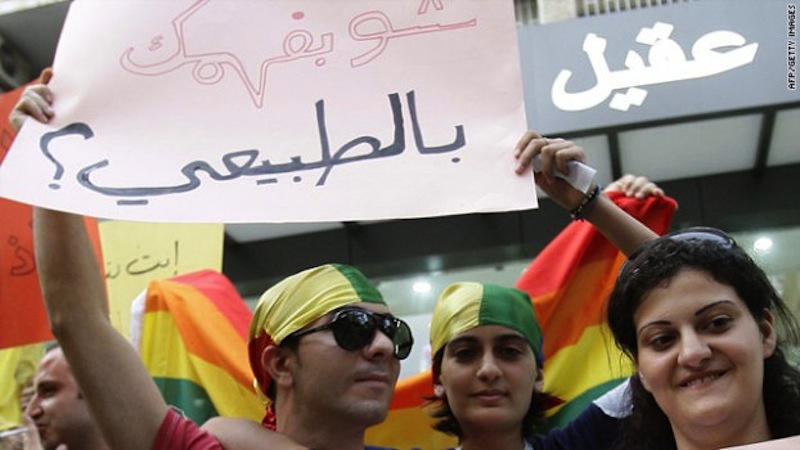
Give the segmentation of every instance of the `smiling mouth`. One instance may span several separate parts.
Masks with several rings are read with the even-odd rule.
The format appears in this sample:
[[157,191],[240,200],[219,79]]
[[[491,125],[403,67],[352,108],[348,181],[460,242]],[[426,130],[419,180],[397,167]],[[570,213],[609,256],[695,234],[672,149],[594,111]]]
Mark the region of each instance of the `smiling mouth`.
[[704,376],[700,378],[693,379],[687,382],[681,384],[682,387],[689,388],[697,387],[706,384],[710,383],[718,379],[723,376],[726,372],[720,372],[722,373],[717,373]]

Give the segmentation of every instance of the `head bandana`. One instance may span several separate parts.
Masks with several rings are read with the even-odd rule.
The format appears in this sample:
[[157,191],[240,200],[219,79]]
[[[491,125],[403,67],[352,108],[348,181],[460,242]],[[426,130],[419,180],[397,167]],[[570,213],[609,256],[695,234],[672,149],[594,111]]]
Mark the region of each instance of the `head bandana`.
[[261,368],[261,356],[265,348],[270,345],[279,345],[289,335],[302,329],[332,311],[344,306],[361,302],[386,304],[382,296],[375,286],[359,271],[350,265],[328,264],[303,271],[284,279],[265,292],[260,298],[250,325],[249,338],[249,355],[251,367],[255,375],[254,386],[264,394],[268,392],[270,381],[268,374]]
[[521,333],[529,344],[536,358],[538,367],[542,367],[543,360],[542,349],[542,334],[529,296],[521,290],[489,284],[470,282],[453,283],[446,288],[439,298],[434,309],[430,332],[431,340],[432,354],[436,355],[448,342],[457,336],[476,327],[484,325],[498,325],[507,327]]

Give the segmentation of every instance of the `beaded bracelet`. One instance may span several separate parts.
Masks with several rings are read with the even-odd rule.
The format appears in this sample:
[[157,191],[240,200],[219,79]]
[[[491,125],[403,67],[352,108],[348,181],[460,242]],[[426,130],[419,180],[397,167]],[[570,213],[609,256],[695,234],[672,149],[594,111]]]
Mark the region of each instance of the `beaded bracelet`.
[[570,212],[572,220],[577,221],[583,221],[586,214],[600,193],[600,186],[596,184],[584,197],[579,205]]

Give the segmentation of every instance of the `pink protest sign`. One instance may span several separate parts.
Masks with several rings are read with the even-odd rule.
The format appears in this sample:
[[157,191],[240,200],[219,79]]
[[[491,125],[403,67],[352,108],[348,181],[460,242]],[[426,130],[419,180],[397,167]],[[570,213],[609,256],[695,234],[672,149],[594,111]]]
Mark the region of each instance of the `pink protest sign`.
[[14,200],[96,216],[136,220],[194,222],[285,222],[383,219],[522,209],[537,206],[531,177],[514,175],[513,147],[526,128],[512,0],[346,0],[328,1],[232,0],[130,1],[76,0],[71,6],[58,48],[52,82],[56,118],[45,126],[31,120],[23,127],[1,171],[0,194]]

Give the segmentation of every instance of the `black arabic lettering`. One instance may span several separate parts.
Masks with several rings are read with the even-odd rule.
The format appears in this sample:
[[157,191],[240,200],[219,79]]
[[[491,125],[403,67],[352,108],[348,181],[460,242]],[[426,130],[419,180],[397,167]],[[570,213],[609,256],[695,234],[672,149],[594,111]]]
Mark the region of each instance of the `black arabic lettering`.
[[174,239],[172,248],[173,258],[167,257],[160,260],[152,260],[151,256],[147,254],[142,254],[141,256],[134,258],[127,263],[123,272],[120,264],[111,261],[107,261],[105,275],[106,279],[114,279],[123,273],[132,276],[137,276],[149,273],[162,268],[174,267],[173,275],[178,275],[179,253],[179,241]]
[[170,266],[170,258],[164,259],[166,260],[150,262],[150,255],[142,255],[141,258],[136,258],[130,261],[126,266],[125,271],[128,275],[135,276],[142,275],[156,270],[160,268],[165,268]]
[[[90,178],[92,173],[110,165],[109,161],[105,159],[81,169],[77,175],[78,182],[83,186],[98,193],[111,196],[129,197],[155,196],[187,192],[193,190],[200,186],[201,182],[196,172],[204,172],[214,181],[227,181],[246,175],[254,175],[251,168],[259,154],[258,150],[253,149],[234,152],[226,154],[222,157],[222,161],[228,173],[220,173],[205,161],[193,161],[187,164],[182,168],[181,172],[188,181],[184,184],[169,186],[121,188],[99,186],[93,183]],[[242,160],[241,164],[236,160]]]
[[105,275],[106,279],[115,279],[121,273],[121,269],[119,264],[108,261],[106,261],[105,266],[106,266]]
[[[377,138],[370,136],[362,136],[354,139],[338,149],[331,157],[330,152],[330,147],[324,111],[324,101],[320,100],[316,104],[318,129],[323,158],[331,161],[326,166],[316,185],[323,186],[333,166],[345,163],[354,162],[377,158],[388,157],[401,154],[405,149],[405,132],[402,113],[402,106],[398,93],[391,93],[389,97],[392,112],[394,129],[394,138],[392,143],[381,149],[381,143]],[[372,147],[372,152],[344,158],[347,152],[363,143]]]
[[175,269],[174,270],[173,275],[177,275],[179,271],[178,267],[179,265],[179,242],[178,240],[174,240],[173,244],[174,256],[174,265]]
[[411,90],[406,95],[412,123],[412,127],[416,146],[420,154],[434,154],[451,152],[456,150],[465,146],[466,142],[463,125],[461,124],[455,126],[456,131],[456,135],[455,139],[452,143],[443,145],[430,147],[426,146],[423,140],[417,113],[415,95],[415,91]]
[[[333,151],[328,132],[324,99],[315,103],[316,117],[320,146],[320,158],[314,161],[304,161],[301,156],[292,156],[286,163],[273,163],[269,159],[259,160],[260,151],[256,149],[240,150],[224,154],[221,159],[223,169],[217,169],[205,160],[195,160],[184,165],[180,172],[185,181],[174,185],[131,187],[104,186],[95,182],[94,177],[100,170],[110,167],[110,161],[104,158],[79,170],[76,175],[77,182],[85,188],[104,195],[125,198],[117,201],[118,205],[146,205],[150,201],[142,198],[184,193],[198,188],[203,183],[199,173],[204,173],[208,179],[219,182],[229,181],[243,177],[259,177],[313,170],[324,169],[315,185],[324,186],[334,167],[344,164],[396,156],[404,152],[406,148],[405,129],[401,98],[397,92],[388,95],[394,129],[392,141],[384,146],[378,137],[366,135],[355,137]],[[425,144],[417,110],[415,90],[406,93],[414,140],[420,154],[438,154],[456,151],[467,144],[463,124],[455,125],[455,138],[451,143],[435,146]],[[91,128],[82,123],[75,123],[42,137],[42,151],[54,161],[49,151],[49,146],[53,139],[78,133],[87,139],[93,136]],[[277,183],[274,179],[256,181],[257,185]],[[354,151],[366,145],[369,151]],[[58,164],[60,177],[64,169]],[[293,180],[298,183],[301,177],[295,176]]]

